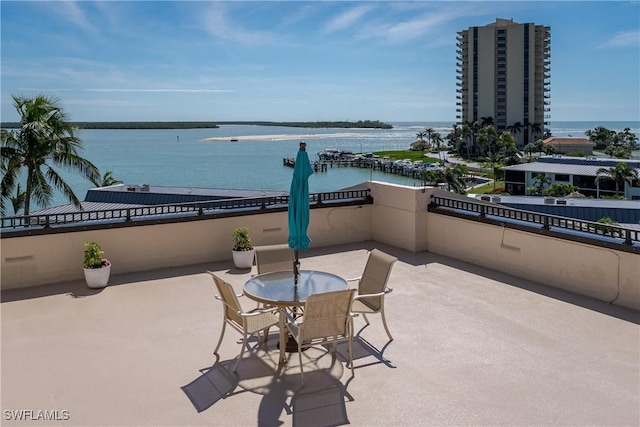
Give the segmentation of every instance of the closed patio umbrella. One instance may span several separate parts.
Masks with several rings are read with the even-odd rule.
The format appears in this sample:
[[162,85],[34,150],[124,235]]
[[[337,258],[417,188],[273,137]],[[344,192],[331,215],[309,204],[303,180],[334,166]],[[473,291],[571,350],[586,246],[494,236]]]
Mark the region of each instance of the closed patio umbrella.
[[295,257],[294,264],[294,285],[298,284],[299,254],[299,250],[307,250],[311,240],[307,234],[307,230],[309,223],[310,210],[309,205],[309,190],[308,179],[313,172],[306,150],[306,142],[300,142],[300,147],[296,158],[290,190],[288,208],[288,221],[289,231],[288,244],[290,248],[294,250]]

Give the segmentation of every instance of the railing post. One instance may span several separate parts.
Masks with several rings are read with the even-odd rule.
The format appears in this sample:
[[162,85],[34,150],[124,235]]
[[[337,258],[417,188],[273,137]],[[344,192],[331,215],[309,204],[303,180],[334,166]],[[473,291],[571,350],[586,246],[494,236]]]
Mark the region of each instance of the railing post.
[[626,230],[626,229],[624,230],[625,238],[624,243],[627,245],[632,245],[631,232],[631,230]]
[[549,217],[545,215],[544,217],[543,215],[543,228],[546,230],[550,230]]
[[128,222],[132,221],[131,220],[131,210],[132,209],[128,208],[126,210],[126,217],[125,221]]

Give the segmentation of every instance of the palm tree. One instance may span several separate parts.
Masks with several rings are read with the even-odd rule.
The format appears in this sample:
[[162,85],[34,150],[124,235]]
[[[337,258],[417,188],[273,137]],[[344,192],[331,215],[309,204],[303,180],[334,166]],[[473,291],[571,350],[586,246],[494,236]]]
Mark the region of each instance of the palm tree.
[[493,189],[494,193],[496,190],[497,183],[498,177],[498,173],[501,167],[503,167],[503,157],[501,153],[497,152],[490,152],[488,156],[487,155],[487,160],[486,165],[492,170],[493,176],[493,185],[494,183]]
[[444,175],[444,181],[447,185],[449,191],[453,191],[459,194],[466,194],[464,177],[468,172],[468,167],[463,164],[457,164],[453,167],[449,167],[445,168]]
[[624,162],[620,162],[615,167],[605,168],[603,167],[598,169],[596,173],[595,183],[599,186],[600,181],[604,179],[607,180],[612,180],[615,182],[616,192],[618,196],[621,185],[623,188],[626,181],[631,185],[634,180],[640,179],[639,173],[637,169],[628,166],[628,164]]
[[518,121],[511,125],[506,127],[506,130],[510,132],[511,132],[511,134],[515,136],[518,133],[522,131],[522,123]]
[[424,131],[419,131],[416,135],[416,136],[420,141],[420,147],[419,147],[423,154],[424,154],[425,148],[425,141],[424,139],[427,135],[428,134]]
[[435,170],[431,169],[425,169],[421,171],[421,177],[423,182],[423,186],[430,184],[436,186],[441,183],[445,182],[445,179],[443,171],[438,169]]
[[530,129],[532,125],[529,121],[528,118],[524,118],[523,122],[523,129],[524,139],[523,146],[527,145],[529,142],[529,137]]
[[545,188],[551,184],[551,178],[547,176],[543,173],[536,173],[533,177],[533,185],[528,188],[531,195],[543,195]]
[[433,140],[434,136],[436,133],[434,129],[430,127],[426,128],[425,127],[425,132],[429,145],[430,150],[433,146]]
[[462,127],[461,130],[461,134],[465,142],[467,153],[467,158],[471,159],[470,148],[471,144],[474,133],[474,131],[470,122],[465,122]]
[[607,128],[603,126],[599,126],[591,130],[585,131],[585,135],[593,142],[596,144],[595,149],[599,150],[604,148],[611,143],[616,132]]
[[21,187],[19,182],[16,187],[16,192],[15,196],[11,196],[10,199],[13,208],[14,214],[15,215],[17,215],[20,210],[24,207],[25,201],[25,192]]
[[492,116],[488,116],[486,117],[481,117],[481,127],[492,126],[494,125],[494,121]]
[[463,141],[462,128],[456,123],[452,124],[452,129],[445,137],[448,143],[448,146],[459,156],[463,156]]
[[477,139],[478,143],[478,147],[480,151],[480,156],[486,156],[486,153],[495,151],[498,134],[496,129],[491,125],[483,127],[480,131]]
[[542,133],[542,129],[540,124],[535,122],[530,124],[530,128],[531,136],[533,136],[535,140],[535,135],[536,136],[538,136]]
[[506,127],[506,130],[510,131],[513,134],[515,134],[522,131],[522,125],[520,121],[516,122],[512,125]]
[[119,180],[118,180],[113,177],[113,171],[109,170],[104,173],[104,174],[101,178],[95,179],[90,179],[90,182],[97,187],[105,187],[117,184],[121,184],[124,182]]
[[74,135],[74,127],[67,119],[67,115],[59,105],[57,99],[43,95],[39,95],[33,98],[12,95],[15,107],[20,117],[20,127],[17,131],[3,132],[0,155],[4,175],[0,184],[2,202],[9,198],[16,187],[18,177],[26,168],[26,181],[24,215],[29,215],[32,197],[40,206],[47,206],[52,202],[54,188],[60,190],[71,202],[80,208],[80,202],[76,195],[54,166],[79,173],[88,179],[97,179],[99,175],[98,169],[88,160],[80,156],[79,152],[82,148],[82,141]]
[[442,161],[441,154],[441,150],[440,150],[443,139],[440,133],[436,132],[432,135],[432,142],[437,148],[439,160]]

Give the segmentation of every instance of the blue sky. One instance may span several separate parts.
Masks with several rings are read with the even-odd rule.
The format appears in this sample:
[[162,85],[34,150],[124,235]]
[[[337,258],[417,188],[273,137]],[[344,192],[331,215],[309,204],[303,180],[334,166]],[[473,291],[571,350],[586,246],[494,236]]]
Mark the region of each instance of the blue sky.
[[551,27],[551,121],[578,120],[640,120],[640,5],[637,1],[537,2],[504,1],[426,2],[374,1],[296,2],[120,1],[95,2],[23,1],[1,1],[1,112],[3,121],[17,120],[11,94],[33,95],[41,93],[58,97],[73,121],[235,121],[246,120],[301,121],[336,120],[429,121],[455,121],[456,33],[462,29],[490,24],[497,18],[510,18],[519,23],[531,22]]

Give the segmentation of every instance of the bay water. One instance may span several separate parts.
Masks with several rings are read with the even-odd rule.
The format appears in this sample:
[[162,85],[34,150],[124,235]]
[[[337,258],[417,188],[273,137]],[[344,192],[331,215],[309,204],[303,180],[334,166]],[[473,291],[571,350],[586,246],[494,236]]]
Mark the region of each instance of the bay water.
[[[103,172],[112,171],[115,178],[127,184],[145,184],[166,186],[285,191],[289,191],[292,169],[283,165],[283,159],[296,157],[300,140],[306,141],[310,161],[316,160],[318,152],[328,148],[358,152],[369,152],[391,150],[407,150],[419,131],[429,127],[445,136],[450,130],[451,122],[392,122],[393,129],[319,129],[246,125],[222,125],[216,129],[144,130],[81,130],[78,134],[84,145],[82,156],[93,162]],[[333,167],[324,172],[316,172],[309,179],[310,192],[325,192],[337,190],[371,180],[414,186],[420,184],[417,180],[371,170],[349,167]],[[550,129],[554,136],[584,137],[584,132],[600,125],[619,132],[628,126],[635,135],[640,135],[640,121],[628,122],[552,122]],[[63,171],[63,175],[81,201],[93,185],[75,174]],[[62,195],[56,192],[52,206],[69,203]]]

